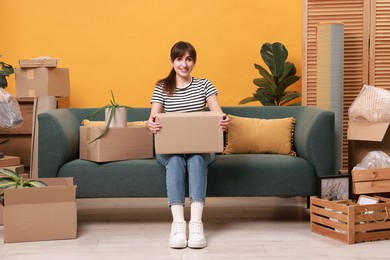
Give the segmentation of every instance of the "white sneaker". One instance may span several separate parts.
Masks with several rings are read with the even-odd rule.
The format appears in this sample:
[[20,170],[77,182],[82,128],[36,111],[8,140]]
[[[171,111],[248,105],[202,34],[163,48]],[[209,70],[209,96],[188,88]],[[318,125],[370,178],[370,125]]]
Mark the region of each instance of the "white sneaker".
[[172,248],[183,248],[187,247],[186,228],[186,222],[184,221],[180,222],[172,222],[171,231],[169,241],[169,246]]
[[206,239],[204,235],[204,231],[203,224],[202,222],[190,222],[189,225],[189,234],[188,247],[193,248],[202,248],[206,247],[207,243]]

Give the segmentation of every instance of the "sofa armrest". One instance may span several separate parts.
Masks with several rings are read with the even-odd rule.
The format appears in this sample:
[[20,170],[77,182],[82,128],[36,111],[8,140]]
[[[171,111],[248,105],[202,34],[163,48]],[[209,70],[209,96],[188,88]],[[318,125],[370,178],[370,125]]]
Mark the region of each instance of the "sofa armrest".
[[70,109],[58,109],[38,114],[38,125],[39,129],[38,134],[38,175],[40,178],[45,177],[56,177],[58,171],[63,164],[78,157],[79,147],[79,129],[80,123]]
[[297,118],[297,122],[294,135],[294,143],[298,156],[306,159],[312,163],[316,170],[318,176],[332,175],[336,174],[335,163],[335,128],[334,119],[335,117],[333,112],[311,107],[305,107]]

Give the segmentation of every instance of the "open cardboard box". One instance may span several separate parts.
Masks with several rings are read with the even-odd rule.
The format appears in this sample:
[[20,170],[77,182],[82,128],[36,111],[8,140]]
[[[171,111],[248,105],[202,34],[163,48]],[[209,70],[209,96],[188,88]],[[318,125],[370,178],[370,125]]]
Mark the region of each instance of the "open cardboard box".
[[73,183],[73,178],[41,178],[40,180],[48,184],[48,187],[5,189],[4,192],[5,204],[3,208],[4,226],[4,243],[64,239],[77,238],[77,216],[76,193],[76,187]]
[[161,122],[162,128],[155,135],[155,150],[156,154],[194,153],[217,153],[223,151],[223,132],[219,123],[223,116],[221,113],[211,112],[194,112],[192,113],[160,113],[156,114],[156,121]]
[[390,139],[389,122],[359,122],[349,121],[348,131],[347,135],[348,141],[348,150],[349,172],[351,172],[353,167],[360,163],[365,156],[370,152],[376,150],[380,150],[384,152],[390,156]]
[[135,124],[128,124],[128,126],[123,128],[115,127],[110,128],[105,136],[91,143],[89,143],[99,136],[104,131],[105,127],[103,126],[80,126],[80,159],[88,160],[98,162],[104,162],[124,160],[153,158],[153,136],[144,123],[140,122],[132,122]]
[[19,66],[22,68],[27,68],[46,67],[57,67],[57,59],[28,59],[24,60],[19,60]]

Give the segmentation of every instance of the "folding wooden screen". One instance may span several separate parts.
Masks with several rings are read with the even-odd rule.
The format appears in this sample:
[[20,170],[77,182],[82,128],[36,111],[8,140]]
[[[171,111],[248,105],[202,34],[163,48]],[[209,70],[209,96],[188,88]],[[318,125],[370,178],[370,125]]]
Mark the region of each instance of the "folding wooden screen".
[[348,124],[348,109],[362,88],[363,84],[368,84],[384,88],[390,89],[390,0],[303,0],[303,60],[302,83],[302,101],[303,105],[312,106],[316,106],[316,78],[317,74],[316,67],[316,27],[319,22],[342,22],[344,25],[344,79],[343,138],[342,169],[348,169],[348,144],[346,135]]

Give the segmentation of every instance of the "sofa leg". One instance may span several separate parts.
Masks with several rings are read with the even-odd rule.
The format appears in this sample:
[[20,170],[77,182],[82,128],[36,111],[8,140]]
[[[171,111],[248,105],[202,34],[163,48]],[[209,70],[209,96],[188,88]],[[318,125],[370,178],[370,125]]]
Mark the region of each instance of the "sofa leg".
[[310,196],[308,196],[307,199],[307,209],[310,209]]

